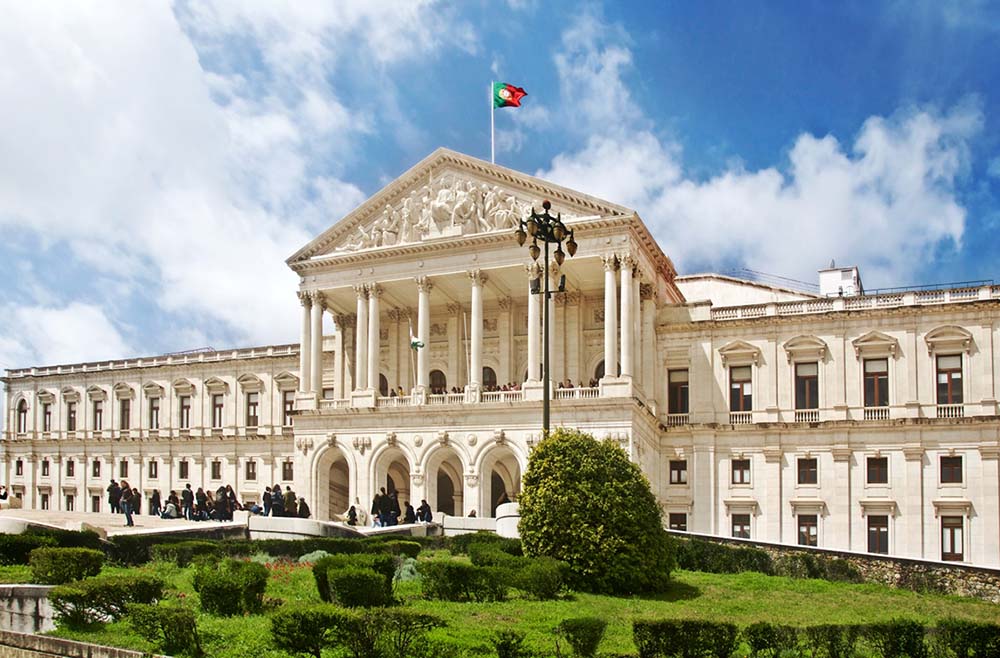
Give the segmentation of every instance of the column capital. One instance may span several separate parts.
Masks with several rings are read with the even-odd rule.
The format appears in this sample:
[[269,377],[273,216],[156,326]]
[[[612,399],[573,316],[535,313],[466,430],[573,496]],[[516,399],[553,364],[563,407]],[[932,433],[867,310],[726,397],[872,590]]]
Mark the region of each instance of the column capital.
[[356,320],[356,314],[336,314],[335,319],[336,325],[341,328],[346,328],[355,326]]
[[504,311],[510,311],[513,307],[513,299],[510,297],[499,297],[498,302],[500,309]]
[[363,299],[367,299],[368,292],[366,284],[355,284],[353,287],[359,300]]
[[300,303],[303,307],[310,307],[312,303],[311,294],[309,291],[298,291],[297,293]]
[[387,314],[390,321],[397,322],[401,320],[404,316],[404,311],[399,308],[392,308],[388,310]]
[[555,277],[559,276],[561,269],[559,265],[554,260],[549,263],[549,277]]
[[636,267],[637,263],[635,257],[629,252],[625,252],[620,254],[618,258],[619,262],[619,267],[624,270],[625,269],[632,269]]
[[447,304],[447,309],[450,314],[454,315],[458,315],[462,310],[462,305],[458,303],[452,303]]
[[640,299],[643,301],[648,301],[654,299],[654,289],[652,284],[642,283],[640,286]]
[[317,306],[324,307],[325,299],[323,293],[319,291],[310,291],[309,295],[312,305]]
[[417,287],[420,292],[430,292],[433,287],[433,283],[428,276],[419,276],[414,278]]
[[618,264],[618,260],[616,254],[605,254],[601,256],[603,265],[604,271],[616,271]]
[[568,291],[563,295],[569,305],[576,305],[580,304],[583,299],[582,293],[578,291]]
[[477,268],[476,270],[468,271],[467,273],[471,281],[473,286],[483,286],[488,279],[488,275]]
[[380,298],[382,292],[382,288],[376,283],[372,282],[372,283],[365,284],[365,288],[368,294],[369,298]]
[[541,275],[541,266],[536,262],[532,262],[532,263],[525,265],[525,270],[528,275],[528,280],[533,280],[539,278]]

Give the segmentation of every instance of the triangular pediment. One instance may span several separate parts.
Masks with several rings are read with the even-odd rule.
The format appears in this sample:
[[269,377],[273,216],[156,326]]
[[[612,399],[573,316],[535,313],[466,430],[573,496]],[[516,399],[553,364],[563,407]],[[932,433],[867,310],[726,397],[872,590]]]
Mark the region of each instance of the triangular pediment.
[[864,356],[890,356],[895,358],[898,348],[898,340],[890,336],[877,330],[871,331],[852,341],[856,354],[856,358],[860,358]]
[[575,220],[633,216],[633,210],[534,177],[446,149],[440,148],[381,190],[289,258],[289,265],[317,258],[381,250],[483,234],[513,231],[533,206],[540,209],[541,201],[547,199],[553,202],[553,212],[561,212],[564,222],[571,223]]
[[759,348],[743,340],[733,340],[718,350],[721,357],[723,366],[732,365],[743,365],[751,363],[755,365],[759,365],[760,357],[761,352]]
[[821,339],[815,336],[809,335],[801,335],[787,341],[784,346],[789,363],[796,360],[814,359],[818,361],[824,361],[827,351],[827,344]]

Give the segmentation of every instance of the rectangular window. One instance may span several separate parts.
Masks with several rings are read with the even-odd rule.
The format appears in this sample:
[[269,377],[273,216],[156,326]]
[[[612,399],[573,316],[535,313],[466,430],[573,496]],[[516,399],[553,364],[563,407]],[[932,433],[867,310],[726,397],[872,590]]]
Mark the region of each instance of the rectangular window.
[[178,427],[181,429],[190,429],[191,401],[191,396],[179,396],[179,420]]
[[687,484],[687,464],[686,460],[671,460],[669,463],[669,482],[673,485],[682,485]]
[[221,480],[221,461],[216,460],[211,463],[211,480]]
[[75,477],[75,462],[72,460],[68,460],[66,464],[66,477]]
[[961,404],[963,400],[962,377],[962,355],[947,355],[945,356],[937,356],[937,404]]
[[795,366],[795,408],[799,410],[812,409],[818,409],[818,363],[797,363]]
[[732,537],[737,538],[750,539],[750,514],[732,514]]
[[51,432],[51,404],[47,403],[43,403],[42,407],[43,411],[43,432]]
[[119,426],[121,430],[128,430],[131,426],[131,399],[121,399],[119,401],[120,421]]
[[730,410],[734,412],[752,411],[752,387],[751,382],[752,370],[751,366],[730,367]]
[[252,460],[246,462],[245,467],[245,480],[250,481],[255,481],[257,478],[257,474],[256,461]]
[[687,513],[669,513],[668,521],[670,530],[687,531]]
[[252,392],[246,394],[246,427],[258,427],[259,393]]
[[749,485],[751,481],[750,478],[750,459],[734,459],[731,461],[732,473],[732,484],[742,484]]
[[101,475],[101,462],[95,459],[92,463],[92,477],[99,478]]
[[286,461],[282,463],[282,481],[291,481],[294,479],[293,472],[293,461]]
[[178,475],[179,479],[189,479],[189,464],[187,460],[181,460],[179,463],[179,471]]
[[295,401],[295,391],[283,391],[283,411],[282,424],[284,427],[288,427],[292,426],[292,417],[294,413]]
[[224,408],[223,399],[224,399],[222,394],[212,395],[212,429],[220,429],[223,425],[223,412]]
[[943,516],[941,520],[942,541],[942,561],[964,561],[963,520],[962,516]]
[[685,414],[689,412],[689,400],[688,369],[681,370],[672,370],[668,371],[668,413],[673,414]]
[[41,493],[40,498],[40,505],[42,510],[48,510],[50,506],[49,503],[49,493]]
[[98,431],[103,430],[103,401],[99,400],[93,400],[93,430]]
[[129,462],[124,459],[120,461],[119,468],[119,478],[128,478],[128,472]]
[[889,405],[888,394],[888,359],[865,359],[864,364],[864,406],[869,407],[881,407]]
[[884,515],[873,515],[868,517],[868,552],[879,554],[888,554],[889,551],[888,538],[889,529],[888,524],[888,516]]
[[148,478],[154,479],[158,478],[158,461],[152,459],[148,464]]
[[76,431],[76,403],[70,401],[67,405],[67,431]]
[[963,482],[962,463],[962,456],[942,456],[940,459],[940,467],[941,473],[940,480],[942,484],[959,484]]
[[814,547],[818,545],[818,536],[817,515],[798,515],[798,544],[801,545]]
[[102,497],[99,495],[91,495],[91,512],[95,513],[99,513],[101,510],[101,503]]
[[149,429],[154,430],[158,430],[160,425],[159,419],[160,415],[160,397],[149,398]]
[[65,501],[66,511],[74,511],[75,496],[71,494],[67,494],[65,497]]
[[41,463],[41,476],[49,476],[49,461],[44,459]]
[[888,484],[888,457],[867,457],[867,484]]
[[15,463],[15,476],[23,476],[23,462],[21,459],[17,459]]
[[814,485],[818,483],[818,463],[816,458],[800,458],[797,460],[798,474],[798,484],[803,485]]

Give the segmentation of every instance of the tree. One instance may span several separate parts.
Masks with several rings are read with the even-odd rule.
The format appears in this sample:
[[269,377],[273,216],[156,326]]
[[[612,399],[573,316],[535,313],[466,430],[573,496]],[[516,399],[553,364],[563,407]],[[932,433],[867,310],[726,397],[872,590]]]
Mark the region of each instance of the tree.
[[538,444],[530,455],[519,500],[521,517],[519,528],[525,552],[531,556],[546,555],[567,562],[571,570],[571,586],[576,590],[612,594],[632,594],[662,591],[667,585],[674,562],[669,538],[663,528],[660,510],[646,478],[618,445],[610,441],[600,442],[584,432],[560,428]]

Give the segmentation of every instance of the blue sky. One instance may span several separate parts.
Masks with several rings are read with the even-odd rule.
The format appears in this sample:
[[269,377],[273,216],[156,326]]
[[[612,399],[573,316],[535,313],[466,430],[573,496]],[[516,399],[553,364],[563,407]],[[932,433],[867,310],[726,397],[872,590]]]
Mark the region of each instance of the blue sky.
[[0,356],[0,368],[118,357],[196,348],[291,342],[297,338],[296,280],[283,263],[293,251],[439,145],[489,158],[488,82],[495,77],[527,89],[523,108],[497,112],[498,162],[637,209],[682,273],[746,268],[810,281],[830,260],[859,265],[868,288],[1000,277],[1000,63],[1000,5],[981,1],[700,3],[680,2],[335,2],[230,2],[19,4],[7,6],[0,28]]

